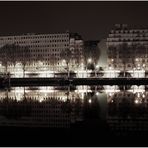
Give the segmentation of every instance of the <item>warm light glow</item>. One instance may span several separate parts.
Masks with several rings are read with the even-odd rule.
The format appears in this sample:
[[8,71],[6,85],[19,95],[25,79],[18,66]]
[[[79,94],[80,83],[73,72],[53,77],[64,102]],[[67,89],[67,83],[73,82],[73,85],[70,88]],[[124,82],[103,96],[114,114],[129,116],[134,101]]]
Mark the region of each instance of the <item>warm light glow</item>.
[[96,65],[97,70],[99,67],[99,65]]
[[84,70],[77,70],[79,71],[75,71],[77,79],[78,78],[85,78],[90,77],[90,72],[91,74],[92,70],[86,70],[88,71]]
[[142,97],[145,98],[145,94],[143,94]]
[[104,76],[102,77],[111,78],[115,78],[119,76],[120,71],[118,70],[111,70],[112,68],[111,67],[108,68],[111,68],[110,70],[109,70],[104,71]]
[[115,59],[111,59],[112,63],[114,60]]
[[[145,92],[145,88],[142,84],[141,86],[140,86],[135,85],[131,86],[131,89],[127,91],[134,93],[134,94],[139,93],[144,93]],[[140,94],[137,95],[140,96]]]
[[110,98],[112,95],[112,93],[109,93]]
[[134,60],[138,62],[140,60],[137,58]]
[[131,75],[133,78],[144,78],[145,76],[145,70],[143,69],[135,70],[135,67],[132,71],[128,71]]
[[79,85],[81,86],[76,86],[76,88],[75,92],[77,93],[81,93],[92,92],[92,89],[91,91],[90,86],[84,85]]
[[92,101],[90,98],[88,101],[91,105]]
[[96,92],[97,97],[99,94],[99,92]]
[[137,104],[140,102],[136,99],[135,102]]
[[138,99],[140,97],[140,93],[138,91],[137,95]]
[[90,57],[88,60],[88,63],[91,63],[92,61],[92,59]]

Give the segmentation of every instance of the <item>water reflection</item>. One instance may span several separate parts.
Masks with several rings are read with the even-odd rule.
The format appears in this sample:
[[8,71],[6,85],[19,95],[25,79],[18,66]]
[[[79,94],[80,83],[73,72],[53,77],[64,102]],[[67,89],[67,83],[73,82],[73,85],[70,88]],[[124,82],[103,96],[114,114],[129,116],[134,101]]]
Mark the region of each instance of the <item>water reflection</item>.
[[91,126],[95,125],[100,122],[104,121],[112,132],[121,132],[141,130],[146,131],[148,130],[148,95],[147,86],[73,86],[57,87],[47,86],[45,87],[13,87],[9,89],[0,90],[0,126],[11,126],[48,127],[59,127],[70,128],[78,123],[81,124],[87,122],[91,123]]
[[108,95],[107,102],[108,100],[108,109],[107,120],[108,124],[112,130],[118,134],[125,134],[135,132],[148,131],[148,94],[147,87],[145,86],[131,86],[130,89],[126,90],[120,90],[120,92],[116,93],[111,94],[113,95]]

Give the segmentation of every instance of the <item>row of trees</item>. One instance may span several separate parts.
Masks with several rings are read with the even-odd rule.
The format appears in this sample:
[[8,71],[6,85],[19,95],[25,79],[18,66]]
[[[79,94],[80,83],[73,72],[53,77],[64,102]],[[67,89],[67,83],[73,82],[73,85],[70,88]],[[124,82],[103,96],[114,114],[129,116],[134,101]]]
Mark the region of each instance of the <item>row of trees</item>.
[[30,51],[28,47],[23,47],[18,45],[12,44],[7,44],[3,46],[0,49],[0,60],[5,67],[5,73],[9,72],[8,71],[8,65],[12,64],[14,67],[14,69],[17,63],[21,63],[23,67],[23,72],[25,72],[25,67],[28,61],[30,60],[31,56]]
[[[14,44],[6,44],[0,48],[0,61],[1,61],[3,66],[5,66],[5,73],[8,73],[8,65],[13,65],[15,69],[15,67],[17,63],[21,63],[22,64],[23,72],[24,74],[27,63],[34,62],[30,59],[33,58],[30,51],[29,47],[25,46],[22,46]],[[83,51],[80,51],[80,49],[76,49],[77,55],[79,55],[83,54],[84,60],[84,64],[85,64],[87,69],[91,69],[94,70],[97,63],[99,59],[100,55],[100,51],[98,48],[94,48],[92,51],[90,48],[85,48],[84,46]],[[69,77],[70,71],[70,62],[76,58],[75,55],[73,55],[72,51],[68,48],[64,51],[63,51],[60,53],[61,59],[65,60],[66,64],[66,68],[68,73],[68,77]],[[53,66],[56,61],[55,62],[55,57],[53,54],[50,59],[50,64],[53,64]],[[36,54],[36,59],[39,61],[44,61],[44,58],[46,57],[38,56]],[[92,65],[91,67],[88,63],[88,59],[91,58],[93,59]],[[77,65],[80,66],[80,60],[76,59],[77,63],[78,61]]]
[[[84,49],[83,54],[84,52],[84,58],[85,64],[87,69],[95,70],[95,67],[98,63],[100,56],[100,50],[98,46],[98,41],[86,41],[85,46],[84,44]],[[88,60],[89,59],[93,60],[89,63]]]
[[[132,68],[136,67],[136,59],[138,58],[145,57],[143,56],[147,55],[147,50],[146,46],[145,46],[141,44],[135,44],[129,45],[126,43],[122,43],[124,44],[120,44],[119,46],[110,46],[108,50],[109,57],[113,59],[119,58],[121,61],[123,65],[123,71],[125,75],[126,70],[126,66],[129,62],[130,63],[134,66]],[[115,64],[115,61],[112,62]],[[119,57],[116,57],[117,56]]]
[[[82,55],[83,53],[84,63],[85,64],[87,69],[91,69],[94,70],[95,68],[95,64],[96,66],[98,62],[100,57],[100,50],[97,45],[95,47],[91,46],[93,47],[89,46],[84,46],[83,48]],[[61,54],[62,60],[63,58],[66,62],[67,68],[69,67],[69,63],[71,62],[72,58],[73,55],[71,50],[69,49],[65,50],[67,51],[62,51]],[[78,51],[76,51],[79,56],[80,56],[81,53],[80,52],[77,48],[76,50]],[[92,59],[91,65],[89,62],[88,64],[88,59]],[[79,62],[78,64],[80,64]]]

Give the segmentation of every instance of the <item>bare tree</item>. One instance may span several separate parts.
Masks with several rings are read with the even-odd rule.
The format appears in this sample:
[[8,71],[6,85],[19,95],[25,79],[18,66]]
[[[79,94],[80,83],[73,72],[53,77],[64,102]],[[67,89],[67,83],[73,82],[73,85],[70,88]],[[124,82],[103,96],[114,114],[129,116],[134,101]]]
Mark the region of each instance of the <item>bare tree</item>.
[[20,55],[18,58],[20,63],[22,63],[23,69],[23,78],[25,76],[25,72],[27,63],[31,62],[30,61],[31,55],[29,47],[25,46],[25,47],[20,46],[18,53],[18,55]]
[[12,63],[14,67],[15,70],[15,67],[18,60],[18,55],[20,48],[20,46],[14,44],[10,44],[12,45],[9,45],[9,55],[8,53],[9,57],[10,63]]
[[124,44],[119,45],[118,50],[119,54],[119,58],[122,60],[123,68],[123,75],[125,78],[126,66],[126,65],[129,61],[130,52],[130,48],[126,43],[122,43]]
[[2,63],[3,66],[4,64],[5,68],[5,73],[7,73],[8,62],[8,58],[7,53],[8,45],[5,45],[1,47],[0,50],[0,59]]
[[66,49],[66,51],[62,51],[61,54],[61,59],[65,60],[66,62],[66,67],[68,76],[68,78],[70,74],[69,71],[70,71],[69,68],[70,60],[71,62],[72,53],[70,49]]
[[[85,51],[83,51],[85,63],[86,64],[88,69],[90,69],[94,70],[95,68],[95,66],[99,60],[100,56],[100,50],[98,46],[98,41],[89,41],[87,42],[86,40],[86,42],[83,49]],[[92,63],[89,63],[88,65],[88,59],[92,59]]]

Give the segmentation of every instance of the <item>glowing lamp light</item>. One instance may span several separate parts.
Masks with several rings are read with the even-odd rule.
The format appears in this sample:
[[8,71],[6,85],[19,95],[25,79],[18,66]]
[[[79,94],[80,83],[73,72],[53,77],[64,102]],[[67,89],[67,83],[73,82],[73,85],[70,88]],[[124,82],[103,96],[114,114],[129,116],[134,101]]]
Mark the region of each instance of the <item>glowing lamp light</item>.
[[111,59],[112,63],[114,60],[115,59]]
[[112,95],[112,93],[109,93],[110,98]]
[[88,60],[88,63],[91,63],[92,61],[92,59],[90,57]]
[[140,103],[139,102],[136,98],[135,103],[136,104]]
[[138,64],[138,67],[140,67],[140,64]]
[[99,92],[96,92],[97,97],[99,94]]
[[96,68],[99,68],[99,65],[96,65]]
[[112,68],[110,65],[109,69],[111,70]]
[[140,60],[137,58],[134,60],[138,62]]
[[90,98],[88,101],[91,105],[92,102]]
[[62,62],[64,63],[65,61],[63,58]]

